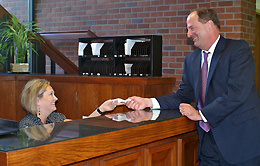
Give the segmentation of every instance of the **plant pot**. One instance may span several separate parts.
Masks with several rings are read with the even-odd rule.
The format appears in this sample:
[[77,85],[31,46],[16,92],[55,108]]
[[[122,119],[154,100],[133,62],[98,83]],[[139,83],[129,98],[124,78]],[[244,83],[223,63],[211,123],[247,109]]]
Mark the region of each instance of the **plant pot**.
[[14,73],[28,73],[29,71],[29,63],[12,63],[11,66],[11,71]]

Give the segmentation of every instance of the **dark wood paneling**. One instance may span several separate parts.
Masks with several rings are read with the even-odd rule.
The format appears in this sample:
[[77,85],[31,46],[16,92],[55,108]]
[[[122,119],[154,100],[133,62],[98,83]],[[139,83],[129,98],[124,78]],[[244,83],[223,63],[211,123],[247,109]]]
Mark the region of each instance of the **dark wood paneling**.
[[57,104],[56,102],[58,112],[62,112],[67,118],[74,119],[79,119],[81,116],[80,112],[78,110],[78,102],[77,89],[77,85],[76,83],[68,82],[58,82],[52,81],[51,84],[55,92],[55,94],[58,99]]
[[[0,112],[0,118],[2,118],[20,121],[24,117],[26,113],[23,109],[20,102],[20,96],[23,88],[27,81],[36,78],[43,78],[49,80],[53,88],[58,99],[56,106],[57,106],[57,111],[65,114],[67,118],[74,119],[82,118],[82,116],[91,114],[100,104],[109,99],[121,98],[125,99],[130,96],[136,95],[146,97],[153,97],[163,95],[172,92],[172,88],[175,82],[175,78],[149,77],[145,78],[134,77],[136,78],[120,77],[95,77],[73,76],[62,76],[40,75],[9,75],[5,76],[0,76],[0,95],[5,97],[1,99]],[[116,107],[115,112],[129,111],[129,109],[124,106]]]
[[15,77],[13,76],[4,76],[0,77],[0,97],[1,95],[0,103],[0,118],[10,119],[15,120],[16,118],[16,97],[18,94],[18,92],[16,90],[16,84]]

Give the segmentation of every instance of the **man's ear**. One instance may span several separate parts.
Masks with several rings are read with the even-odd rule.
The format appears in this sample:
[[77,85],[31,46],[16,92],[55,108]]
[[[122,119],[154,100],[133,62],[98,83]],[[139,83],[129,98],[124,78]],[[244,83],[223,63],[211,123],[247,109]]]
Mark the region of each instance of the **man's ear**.
[[215,27],[215,25],[213,21],[211,20],[208,21],[209,26],[211,26],[211,28]]

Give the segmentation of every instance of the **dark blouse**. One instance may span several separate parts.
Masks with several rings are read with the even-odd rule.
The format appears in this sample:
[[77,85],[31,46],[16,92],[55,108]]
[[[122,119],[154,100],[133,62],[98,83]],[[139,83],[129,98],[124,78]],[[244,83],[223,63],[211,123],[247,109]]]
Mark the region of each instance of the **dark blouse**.
[[[20,121],[19,126],[19,128],[23,128],[30,127],[38,125],[43,125],[43,122],[42,124],[41,119],[34,115],[30,113],[29,113]],[[63,122],[66,118],[66,116],[64,114],[56,112],[53,112],[47,117],[46,124],[51,123]]]

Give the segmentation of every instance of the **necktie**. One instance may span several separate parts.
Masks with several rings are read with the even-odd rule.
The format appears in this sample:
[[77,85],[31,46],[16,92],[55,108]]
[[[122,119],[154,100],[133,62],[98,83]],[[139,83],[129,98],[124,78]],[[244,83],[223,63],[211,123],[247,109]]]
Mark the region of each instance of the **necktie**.
[[[207,84],[208,70],[208,66],[207,59],[209,52],[208,53],[204,51],[203,50],[204,60],[202,68],[202,87],[201,100],[200,98],[198,106],[200,110],[204,107],[205,101],[205,97]],[[202,129],[207,132],[210,130],[210,126],[209,123],[201,121],[199,121],[199,124]]]
[[203,106],[204,108],[205,98],[207,84],[208,70],[208,66],[207,59],[209,52],[207,54],[204,50],[203,52],[204,56],[204,60],[202,68],[202,100]]

